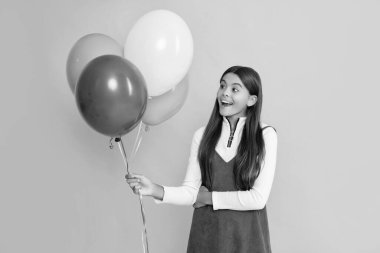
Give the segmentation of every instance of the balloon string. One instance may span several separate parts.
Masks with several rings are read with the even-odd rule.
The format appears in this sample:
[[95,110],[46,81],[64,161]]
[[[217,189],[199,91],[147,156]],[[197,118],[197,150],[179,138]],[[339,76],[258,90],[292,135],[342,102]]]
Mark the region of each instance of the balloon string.
[[143,135],[144,124],[141,120],[140,122],[137,135],[134,143],[133,148],[131,152],[131,161],[133,161],[136,155],[141,143]]
[[146,253],[145,245],[144,236],[144,231],[142,231],[141,236],[141,240],[143,247],[143,252]]
[[109,148],[112,149],[113,149],[113,143],[112,142],[113,138],[110,138],[109,144]]
[[[144,208],[143,206],[142,195],[139,191],[139,196],[141,213],[143,222],[145,237],[145,244],[143,242],[143,247],[144,253],[149,253],[148,242],[147,232],[145,214]],[[127,172],[129,175],[129,170],[127,157],[121,137],[117,137],[116,139],[115,137],[115,142],[117,142],[119,147],[120,152],[122,155],[124,161],[125,167],[126,165]],[[146,243],[146,252],[145,249],[145,245]]]
[[[142,195],[139,191],[139,196],[140,202],[141,212],[143,223],[144,228],[143,235],[145,235],[145,244],[144,242],[143,240],[143,245],[144,253],[145,253],[145,252],[149,253],[148,240],[147,229],[146,224],[145,213],[143,205]],[[146,248],[145,247],[144,245],[146,245]],[[146,251],[144,250],[146,249]]]
[[115,142],[117,142],[119,147],[119,149],[122,155],[123,160],[127,170],[128,175],[129,174],[129,170],[127,158],[123,143],[121,137],[117,137],[116,139],[115,137]]
[[144,123],[141,122],[141,129],[143,129],[141,132],[137,145],[135,150],[134,157],[139,149],[141,142],[143,138],[143,133],[144,135],[145,131]]

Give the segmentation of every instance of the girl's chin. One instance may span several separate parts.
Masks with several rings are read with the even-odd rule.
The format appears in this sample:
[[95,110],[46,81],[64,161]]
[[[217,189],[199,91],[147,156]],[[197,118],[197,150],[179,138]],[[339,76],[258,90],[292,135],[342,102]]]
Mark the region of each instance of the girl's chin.
[[223,117],[228,117],[226,118],[233,117],[243,117],[247,115],[234,111],[228,110],[228,108],[221,108],[223,109],[219,109],[219,114]]
[[231,112],[227,111],[229,110],[224,109],[220,109],[219,112],[221,116],[228,117],[235,115],[235,113]]

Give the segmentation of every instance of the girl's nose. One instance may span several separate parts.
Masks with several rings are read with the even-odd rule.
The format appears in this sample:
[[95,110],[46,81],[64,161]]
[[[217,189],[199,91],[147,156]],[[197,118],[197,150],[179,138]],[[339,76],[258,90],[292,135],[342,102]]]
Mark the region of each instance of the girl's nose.
[[230,96],[230,92],[228,88],[223,91],[223,96],[228,97]]

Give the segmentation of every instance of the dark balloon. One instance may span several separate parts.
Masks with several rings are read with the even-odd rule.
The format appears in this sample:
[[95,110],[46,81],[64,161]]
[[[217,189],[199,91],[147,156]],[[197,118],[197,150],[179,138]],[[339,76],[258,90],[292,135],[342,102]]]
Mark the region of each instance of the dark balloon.
[[106,55],[95,58],[88,63],[80,75],[76,88],[75,95],[78,108],[85,121],[95,130],[105,135],[112,137],[117,137],[122,136],[135,128],[140,121],[145,111],[147,103],[147,90],[144,79],[142,75],[135,65],[126,59],[115,55]]

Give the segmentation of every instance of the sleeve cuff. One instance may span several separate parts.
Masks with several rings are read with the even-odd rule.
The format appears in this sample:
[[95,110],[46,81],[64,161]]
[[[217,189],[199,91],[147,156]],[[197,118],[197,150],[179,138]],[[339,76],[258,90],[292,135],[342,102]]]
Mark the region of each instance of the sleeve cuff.
[[213,210],[219,210],[219,203],[218,192],[214,192],[213,190],[212,194]]

